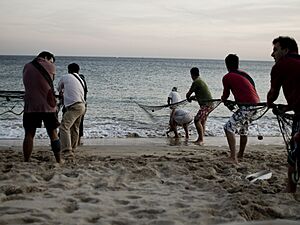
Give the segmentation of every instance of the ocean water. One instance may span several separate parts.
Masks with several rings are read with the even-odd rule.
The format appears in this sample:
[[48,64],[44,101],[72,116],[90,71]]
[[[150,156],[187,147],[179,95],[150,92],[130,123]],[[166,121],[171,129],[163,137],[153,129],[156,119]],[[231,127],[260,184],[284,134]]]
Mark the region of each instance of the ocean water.
[[[168,126],[170,109],[166,108],[150,114],[141,109],[135,102],[146,105],[164,105],[173,86],[176,86],[183,99],[192,82],[189,71],[193,67],[198,67],[202,78],[208,85],[214,98],[220,98],[222,91],[222,78],[227,71],[223,60],[185,59],[139,58],[79,57],[61,57],[56,57],[57,74],[54,82],[56,86],[61,76],[67,73],[67,64],[75,62],[81,66],[81,73],[85,75],[88,86],[88,108],[84,123],[84,138],[114,138],[137,137],[164,137]],[[0,90],[24,90],[22,79],[22,71],[24,64],[32,60],[35,56],[0,56]],[[266,101],[266,95],[269,88],[270,76],[269,76],[271,68],[274,63],[270,61],[240,61],[240,68],[248,72],[255,81],[257,90],[262,102]],[[0,139],[22,139],[24,135],[22,124],[22,115],[15,115],[10,112],[0,115]],[[224,136],[223,125],[232,113],[222,104],[210,114],[207,123],[206,136]],[[249,130],[249,136],[256,136],[258,132],[265,136],[281,136],[275,116],[269,111],[265,116],[253,123]],[[195,114],[199,105],[195,102],[186,104],[183,108]],[[0,114],[6,110],[6,105],[11,103],[0,97]],[[47,136],[44,128],[37,130],[36,138],[46,138]],[[22,112],[22,101],[13,108],[15,112]],[[191,136],[196,136],[196,131],[193,123],[190,128]],[[277,102],[285,103],[282,93]],[[184,133],[180,128],[179,132]]]

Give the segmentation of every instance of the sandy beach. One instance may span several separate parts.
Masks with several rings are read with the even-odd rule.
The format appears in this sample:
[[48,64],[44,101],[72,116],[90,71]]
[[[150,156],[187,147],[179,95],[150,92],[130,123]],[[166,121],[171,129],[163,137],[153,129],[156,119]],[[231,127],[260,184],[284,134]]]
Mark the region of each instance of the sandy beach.
[[[229,151],[224,138],[208,138],[205,146],[197,146],[189,142],[176,142],[172,139],[163,138],[159,140],[151,139],[128,138],[116,140],[85,140],[84,145],[79,147],[76,153],[76,163],[56,164],[47,140],[36,142],[30,163],[23,162],[21,140],[0,140],[0,224],[70,224],[157,225],[177,225],[250,224],[300,224],[300,188],[296,194],[284,193],[287,169],[286,168],[286,150],[280,138],[267,138],[261,142],[250,140],[246,151],[244,160],[237,165],[229,164],[224,161]],[[258,180],[251,183],[245,176],[263,170],[271,171],[272,175],[270,179]]]

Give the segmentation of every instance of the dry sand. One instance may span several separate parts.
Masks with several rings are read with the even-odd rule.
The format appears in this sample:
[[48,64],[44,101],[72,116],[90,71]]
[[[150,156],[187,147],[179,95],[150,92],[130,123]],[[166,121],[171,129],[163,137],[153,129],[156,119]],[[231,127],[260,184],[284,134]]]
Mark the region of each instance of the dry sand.
[[[0,141],[0,224],[64,224],[144,225],[180,225],[243,224],[267,225],[272,224],[300,224],[300,188],[296,194],[284,193],[286,177],[286,152],[283,144],[278,144],[278,139],[273,139],[274,146],[266,142],[250,143],[246,151],[244,160],[238,165],[233,165],[225,162],[228,152],[228,148],[223,139],[206,142],[214,145],[198,146],[183,142],[177,143],[168,138],[161,141],[152,141],[132,138],[128,140],[119,140],[111,142],[91,143],[79,147],[76,153],[76,164],[68,163],[61,165],[55,164],[49,145],[44,143],[35,145],[31,161],[26,163],[22,161],[21,141]],[[251,184],[244,176],[261,170],[269,170],[273,173],[269,180],[259,180]]]

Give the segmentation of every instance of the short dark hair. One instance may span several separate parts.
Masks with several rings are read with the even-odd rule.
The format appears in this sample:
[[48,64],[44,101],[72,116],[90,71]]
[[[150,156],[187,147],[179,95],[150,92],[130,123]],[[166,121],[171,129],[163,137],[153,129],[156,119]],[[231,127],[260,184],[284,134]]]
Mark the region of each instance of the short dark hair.
[[79,65],[75,63],[72,63],[68,65],[68,72],[71,73],[78,73],[80,69]]
[[235,54],[230,54],[225,58],[225,62],[228,69],[238,69],[239,65],[239,57]]
[[53,54],[47,51],[42,51],[44,52],[39,53],[37,57],[39,57],[49,60],[53,59],[53,62],[55,62],[55,58]]
[[196,67],[194,67],[190,69],[190,74],[194,76],[200,76],[200,73],[198,68]]
[[282,49],[288,49],[290,51],[294,51],[298,52],[298,48],[297,43],[293,38],[286,36],[280,36],[276,38],[272,42],[274,46],[277,43],[279,43]]

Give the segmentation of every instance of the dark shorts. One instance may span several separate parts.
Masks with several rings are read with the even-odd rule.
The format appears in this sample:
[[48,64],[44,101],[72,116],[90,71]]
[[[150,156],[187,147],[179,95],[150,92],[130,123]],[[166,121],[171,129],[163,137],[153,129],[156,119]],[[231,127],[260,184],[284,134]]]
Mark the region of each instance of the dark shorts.
[[42,122],[43,122],[46,129],[48,130],[52,130],[57,128],[60,124],[58,120],[57,113],[53,112],[47,113],[33,112],[35,113],[24,113],[23,116],[23,125],[24,129],[41,128],[42,126]]

